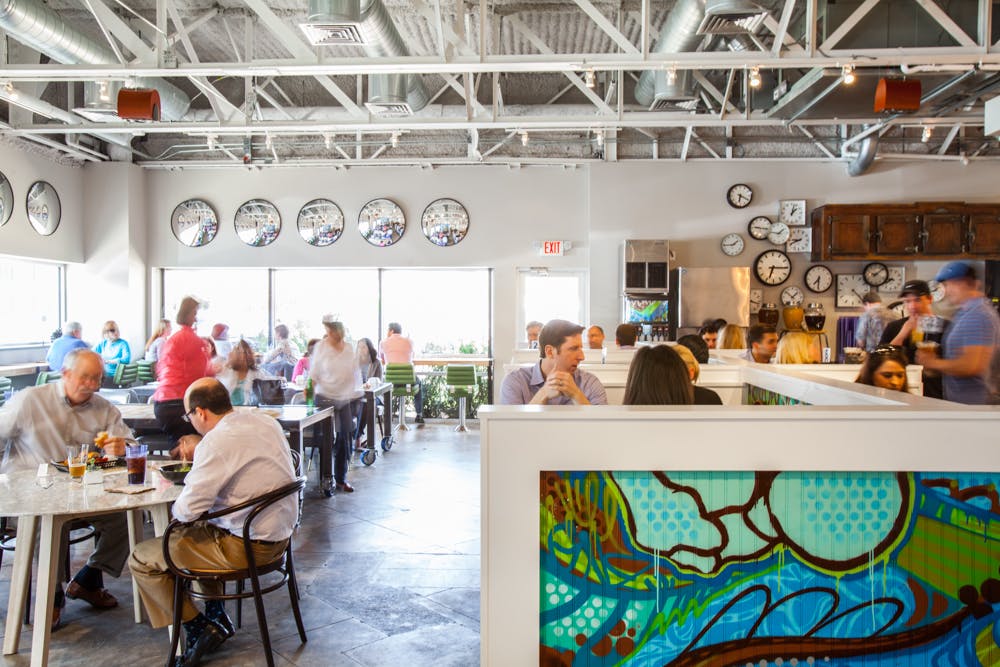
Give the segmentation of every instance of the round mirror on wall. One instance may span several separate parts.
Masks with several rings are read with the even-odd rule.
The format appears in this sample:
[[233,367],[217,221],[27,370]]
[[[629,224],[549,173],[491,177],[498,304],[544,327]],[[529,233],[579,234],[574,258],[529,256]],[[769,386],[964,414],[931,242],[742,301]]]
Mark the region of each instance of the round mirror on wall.
[[171,217],[171,229],[176,239],[185,246],[192,247],[200,247],[206,245],[213,240],[218,230],[219,223],[217,214],[207,202],[199,199],[191,199],[181,203],[175,208]]
[[469,217],[467,211],[461,203],[453,199],[447,198],[442,198],[434,201],[425,208],[421,220],[422,231],[427,239],[436,245],[444,247],[456,245],[467,235],[469,224]]
[[27,213],[30,224],[38,234],[45,236],[50,235],[55,232],[59,225],[61,217],[61,204],[55,188],[49,183],[42,181],[37,181],[29,188],[26,200]]
[[394,202],[388,199],[380,198],[368,202],[362,209],[359,215],[358,226],[360,232],[367,242],[377,246],[384,247],[396,243],[402,236],[405,230],[405,217],[400,207]]
[[298,215],[297,226],[300,235],[305,242],[313,246],[322,247],[331,245],[341,237],[344,227],[344,217],[340,208],[332,201],[325,199],[314,199],[303,206]]
[[240,206],[236,213],[235,220],[235,227],[238,237],[247,245],[258,247],[269,245],[276,239],[281,229],[281,219],[278,210],[272,203],[262,199],[252,199]]
[[14,206],[14,198],[11,184],[4,174],[0,172],[0,227],[8,222],[12,214]]

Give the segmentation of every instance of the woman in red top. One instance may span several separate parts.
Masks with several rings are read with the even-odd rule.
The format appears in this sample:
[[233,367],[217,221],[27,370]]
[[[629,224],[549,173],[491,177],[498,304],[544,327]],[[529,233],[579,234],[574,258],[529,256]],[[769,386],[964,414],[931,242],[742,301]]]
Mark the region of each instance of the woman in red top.
[[189,385],[205,376],[209,360],[202,340],[193,329],[200,303],[194,297],[183,297],[175,321],[180,327],[162,346],[157,367],[159,384],[153,396],[154,414],[162,430],[170,436],[173,446],[182,436],[198,434],[195,428],[184,419],[183,396]]

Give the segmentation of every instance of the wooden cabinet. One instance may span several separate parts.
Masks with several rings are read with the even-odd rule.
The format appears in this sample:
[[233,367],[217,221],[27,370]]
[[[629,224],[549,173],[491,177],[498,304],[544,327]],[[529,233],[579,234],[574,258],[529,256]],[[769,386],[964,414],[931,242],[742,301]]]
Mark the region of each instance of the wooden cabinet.
[[923,259],[948,259],[961,258],[1000,259],[1000,204],[983,204],[971,205],[958,202],[926,202],[913,204],[873,205],[828,205],[816,208],[810,213],[813,232],[812,260]]

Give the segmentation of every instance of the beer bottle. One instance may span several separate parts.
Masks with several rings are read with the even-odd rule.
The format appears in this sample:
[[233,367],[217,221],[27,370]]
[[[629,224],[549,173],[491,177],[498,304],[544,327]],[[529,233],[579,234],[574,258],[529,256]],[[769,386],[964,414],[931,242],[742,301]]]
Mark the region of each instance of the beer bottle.
[[315,405],[314,396],[314,384],[313,380],[310,376],[306,382],[304,393],[305,398],[307,406],[312,407]]

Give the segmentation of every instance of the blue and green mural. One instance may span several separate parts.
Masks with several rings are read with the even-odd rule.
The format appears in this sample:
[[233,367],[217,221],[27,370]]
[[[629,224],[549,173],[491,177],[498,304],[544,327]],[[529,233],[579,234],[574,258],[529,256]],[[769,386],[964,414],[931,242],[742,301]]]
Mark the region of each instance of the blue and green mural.
[[817,665],[884,667],[906,665],[1000,666],[1000,503],[996,489],[1000,473],[816,472],[541,472],[540,476],[540,665],[630,666]]

